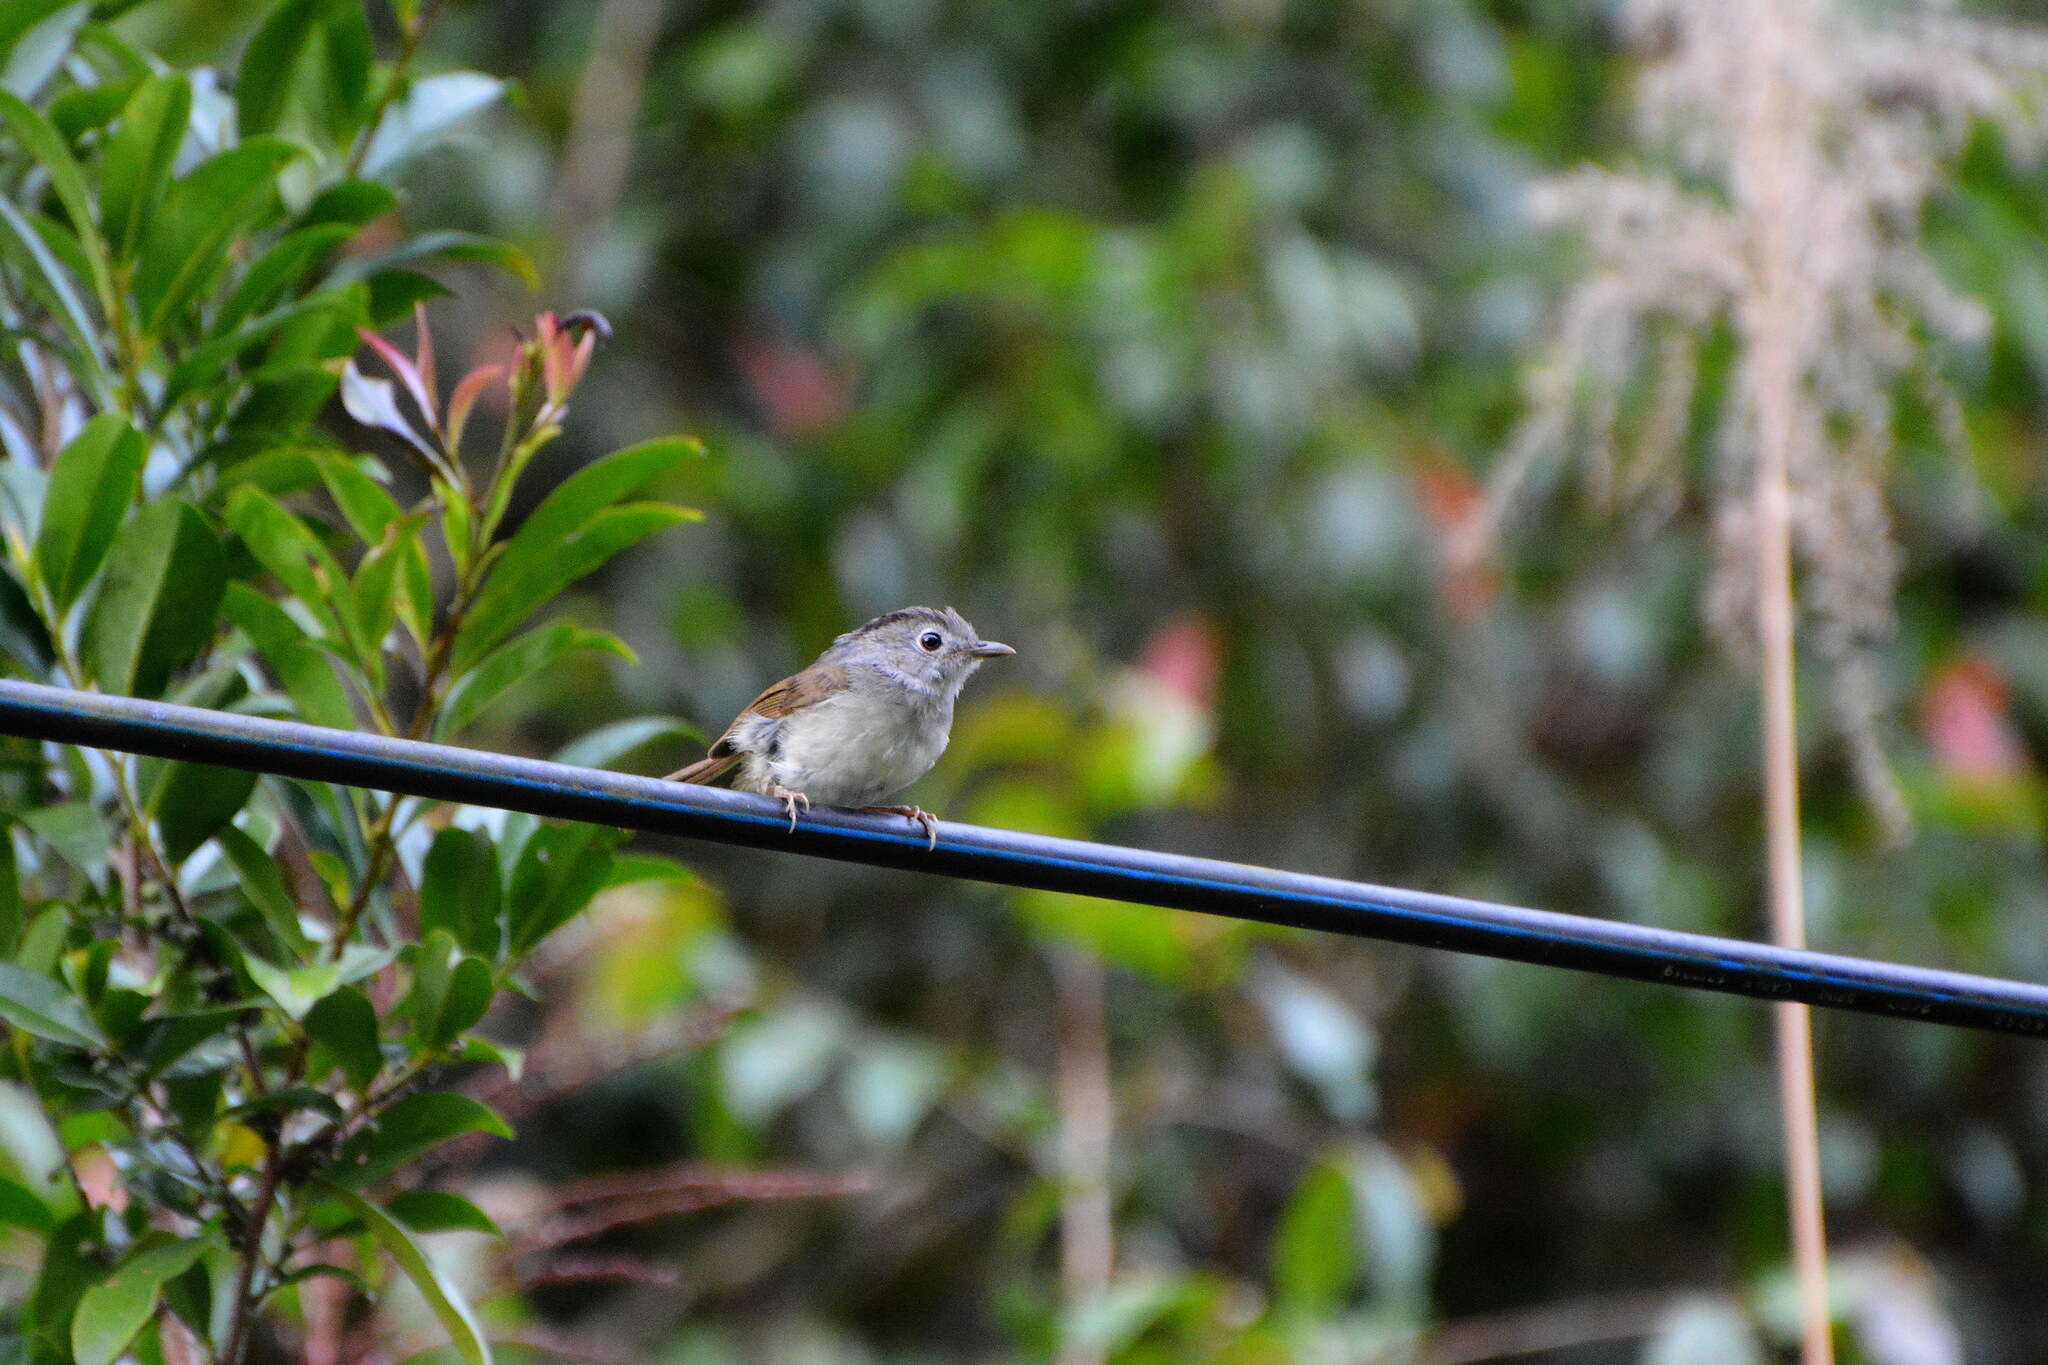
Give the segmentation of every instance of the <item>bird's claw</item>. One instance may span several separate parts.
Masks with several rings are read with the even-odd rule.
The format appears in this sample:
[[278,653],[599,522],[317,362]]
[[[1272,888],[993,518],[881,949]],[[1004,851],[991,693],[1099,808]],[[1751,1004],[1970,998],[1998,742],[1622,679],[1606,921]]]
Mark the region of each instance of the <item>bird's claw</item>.
[[767,793],[773,798],[782,802],[789,817],[789,831],[794,833],[797,827],[799,805],[807,815],[811,807],[811,801],[804,793],[773,785]]
[[938,821],[936,817],[916,806],[878,806],[862,808],[865,812],[900,815],[917,823],[926,831],[928,842],[928,851],[935,850],[938,836]]

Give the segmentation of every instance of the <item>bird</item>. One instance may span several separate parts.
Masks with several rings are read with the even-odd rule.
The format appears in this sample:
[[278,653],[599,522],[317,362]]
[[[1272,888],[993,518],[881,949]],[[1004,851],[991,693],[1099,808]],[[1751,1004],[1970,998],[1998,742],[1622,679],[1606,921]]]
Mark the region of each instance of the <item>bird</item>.
[[694,784],[728,783],[736,789],[766,795],[782,802],[794,833],[800,808],[807,813],[813,802],[905,816],[924,828],[930,848],[937,848],[937,819],[919,807],[878,804],[928,772],[947,746],[956,699],[965,683],[987,659],[1015,655],[1012,646],[984,639],[955,609],[913,606],[881,615],[838,637],[810,667],[767,688],[734,719],[702,759],[668,775],[668,780]]

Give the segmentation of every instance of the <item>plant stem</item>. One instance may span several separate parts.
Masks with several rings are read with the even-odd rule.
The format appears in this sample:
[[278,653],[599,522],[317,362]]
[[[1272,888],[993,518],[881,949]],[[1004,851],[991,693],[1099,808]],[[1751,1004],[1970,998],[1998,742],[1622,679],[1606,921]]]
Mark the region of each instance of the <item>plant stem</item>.
[[[1757,619],[1761,646],[1764,776],[1770,918],[1774,942],[1797,949],[1805,946],[1796,715],[1791,483],[1793,453],[1801,439],[1802,365],[1796,332],[1804,309],[1814,304],[1802,287],[1796,214],[1812,181],[1814,151],[1811,112],[1789,61],[1796,44],[1818,36],[1792,33],[1793,23],[1814,24],[1812,0],[1765,0],[1749,7],[1752,86],[1738,159],[1755,283],[1741,313],[1757,439],[1754,506],[1757,567]],[[1779,1003],[1774,1010],[1777,1073],[1784,1118],[1784,1149],[1792,1247],[1799,1287],[1804,1365],[1833,1365],[1810,1010],[1805,1004]]]
[[245,1241],[240,1255],[229,1323],[218,1358],[219,1365],[239,1365],[254,1304],[254,1280],[257,1264],[261,1260],[264,1229],[278,1193],[281,1171],[277,1144],[274,1140],[268,1143],[259,1193],[249,1212]]
[[[1114,1229],[1109,1187],[1113,1115],[1107,1044],[1106,971],[1101,961],[1081,949],[1055,944],[1051,952],[1058,1024],[1057,1081],[1060,1115],[1058,1180],[1061,1276],[1064,1314],[1070,1326],[1079,1311],[1100,1300],[1109,1288],[1114,1262]],[[1062,1345],[1059,1365],[1100,1365],[1104,1357],[1099,1346],[1069,1340]]]
[[402,35],[400,50],[377,101],[344,166],[343,179],[352,178],[360,173],[368,151],[392,104],[397,98],[426,35],[440,8],[441,0],[425,0],[413,23]]

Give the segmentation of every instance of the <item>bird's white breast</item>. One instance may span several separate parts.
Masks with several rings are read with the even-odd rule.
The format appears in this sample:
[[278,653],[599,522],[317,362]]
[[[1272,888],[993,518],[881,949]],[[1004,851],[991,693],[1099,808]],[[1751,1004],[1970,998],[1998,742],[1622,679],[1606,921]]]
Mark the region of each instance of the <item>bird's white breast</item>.
[[795,712],[777,722],[763,722],[737,745],[748,753],[737,786],[763,792],[773,785],[800,792],[819,804],[850,806],[879,804],[928,772],[946,748],[951,716],[950,697],[942,704],[902,696],[898,690],[855,687]]

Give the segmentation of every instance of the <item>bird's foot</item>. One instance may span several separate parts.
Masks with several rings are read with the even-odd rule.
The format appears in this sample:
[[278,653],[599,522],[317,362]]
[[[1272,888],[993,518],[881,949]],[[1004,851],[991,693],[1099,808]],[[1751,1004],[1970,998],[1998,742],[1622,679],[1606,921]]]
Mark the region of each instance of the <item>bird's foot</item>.
[[938,819],[918,806],[872,806],[860,808],[863,812],[900,815],[916,822],[924,829],[928,838],[928,850],[936,850]]
[[811,800],[803,793],[776,785],[770,786],[766,794],[773,798],[782,802],[789,816],[790,830],[793,834],[797,826],[799,805],[805,814],[811,809]]

